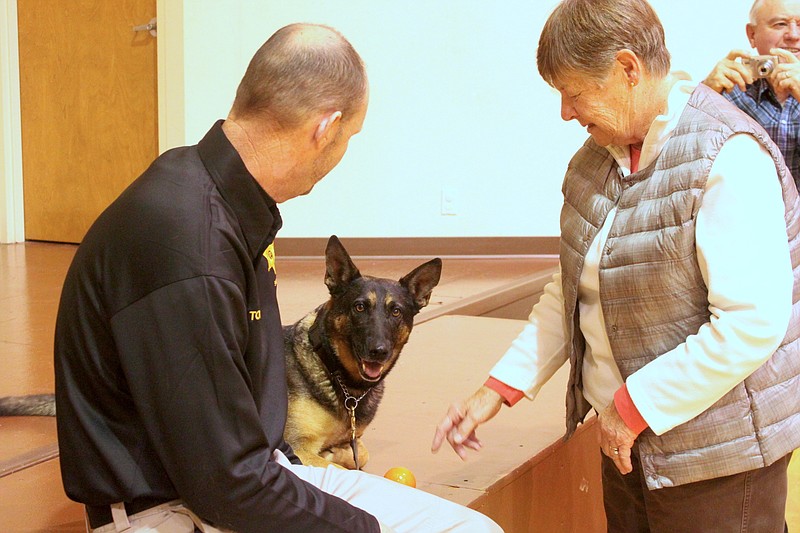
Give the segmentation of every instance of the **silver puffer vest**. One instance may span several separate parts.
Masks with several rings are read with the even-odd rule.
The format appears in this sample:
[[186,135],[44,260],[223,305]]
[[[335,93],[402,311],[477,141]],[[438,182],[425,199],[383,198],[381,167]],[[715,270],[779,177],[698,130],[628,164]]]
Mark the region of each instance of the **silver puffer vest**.
[[651,361],[680,344],[709,320],[708,295],[696,257],[695,224],[710,169],[725,140],[738,132],[753,135],[772,155],[782,185],[787,233],[795,278],[792,318],[781,346],[764,365],[696,418],[657,437],[649,428],[638,438],[641,460],[649,488],[656,489],[719,477],[767,466],[800,446],[800,234],[800,202],[795,184],[778,150],[761,127],[719,95],[701,84],[692,94],[676,128],[657,159],[647,167],[624,178],[610,153],[589,139],[571,160],[563,185],[565,201],[561,216],[561,245],[560,254],[567,334],[571,371],[567,396],[567,433],[569,437],[591,408],[582,393],[582,372],[585,342],[578,325],[577,298],[578,282],[587,251],[613,206],[618,208],[600,262],[600,295],[612,353],[624,379]]

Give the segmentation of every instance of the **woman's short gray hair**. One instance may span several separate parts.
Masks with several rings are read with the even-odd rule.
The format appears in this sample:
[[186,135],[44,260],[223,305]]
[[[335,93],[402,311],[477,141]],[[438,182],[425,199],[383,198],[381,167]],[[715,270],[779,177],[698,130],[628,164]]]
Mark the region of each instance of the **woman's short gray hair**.
[[548,84],[552,85],[561,76],[567,73],[578,73],[598,81],[605,79],[619,51],[625,49],[631,50],[639,57],[648,73],[653,76],[664,77],[670,72],[670,55],[666,47],[663,27],[653,8],[644,0],[564,0],[555,9],[546,22],[540,37],[537,55],[538,72]]

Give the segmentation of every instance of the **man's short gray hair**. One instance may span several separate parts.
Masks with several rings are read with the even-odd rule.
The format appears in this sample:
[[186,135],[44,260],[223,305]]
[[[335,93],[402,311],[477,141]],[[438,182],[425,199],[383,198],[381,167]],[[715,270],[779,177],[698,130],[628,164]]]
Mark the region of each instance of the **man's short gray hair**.
[[313,24],[291,24],[280,29],[268,39],[254,55],[237,90],[231,113],[235,117],[259,116],[267,118],[280,127],[290,129],[296,127],[312,113],[339,110],[348,118],[365,102],[367,90],[367,78],[363,61],[348,41],[336,30],[328,26]]
[[757,15],[763,3],[763,0],[755,0],[750,10],[749,15],[749,20],[751,25],[758,25],[758,19]]

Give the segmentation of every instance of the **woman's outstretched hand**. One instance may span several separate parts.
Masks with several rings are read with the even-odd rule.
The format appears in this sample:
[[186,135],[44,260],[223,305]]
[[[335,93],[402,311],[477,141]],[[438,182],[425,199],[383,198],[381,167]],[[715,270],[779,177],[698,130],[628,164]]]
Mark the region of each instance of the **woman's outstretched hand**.
[[482,446],[475,432],[478,426],[494,417],[499,411],[503,403],[502,397],[495,391],[483,385],[474,394],[462,401],[451,405],[446,415],[439,424],[436,429],[431,448],[432,453],[437,453],[445,438],[463,461],[467,459],[467,449],[478,451]]

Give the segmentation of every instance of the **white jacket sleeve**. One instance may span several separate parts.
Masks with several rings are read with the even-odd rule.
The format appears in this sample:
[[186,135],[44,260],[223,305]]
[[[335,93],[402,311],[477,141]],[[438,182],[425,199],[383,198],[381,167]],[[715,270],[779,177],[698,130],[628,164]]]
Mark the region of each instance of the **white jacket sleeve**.
[[541,388],[566,361],[563,297],[560,270],[545,287],[544,292],[539,301],[533,308],[527,323],[505,354],[496,364],[490,372],[491,376],[509,386],[524,392],[526,397],[532,400]]
[[697,416],[758,368],[770,357],[785,335],[790,320],[793,279],[784,215],[784,204],[773,161],[764,148],[751,136],[739,133],[725,143],[713,164],[696,222],[696,244],[700,266],[708,291],[709,321],[683,343],[645,366],[628,378],[627,384],[632,400],[652,430],[658,435]]

